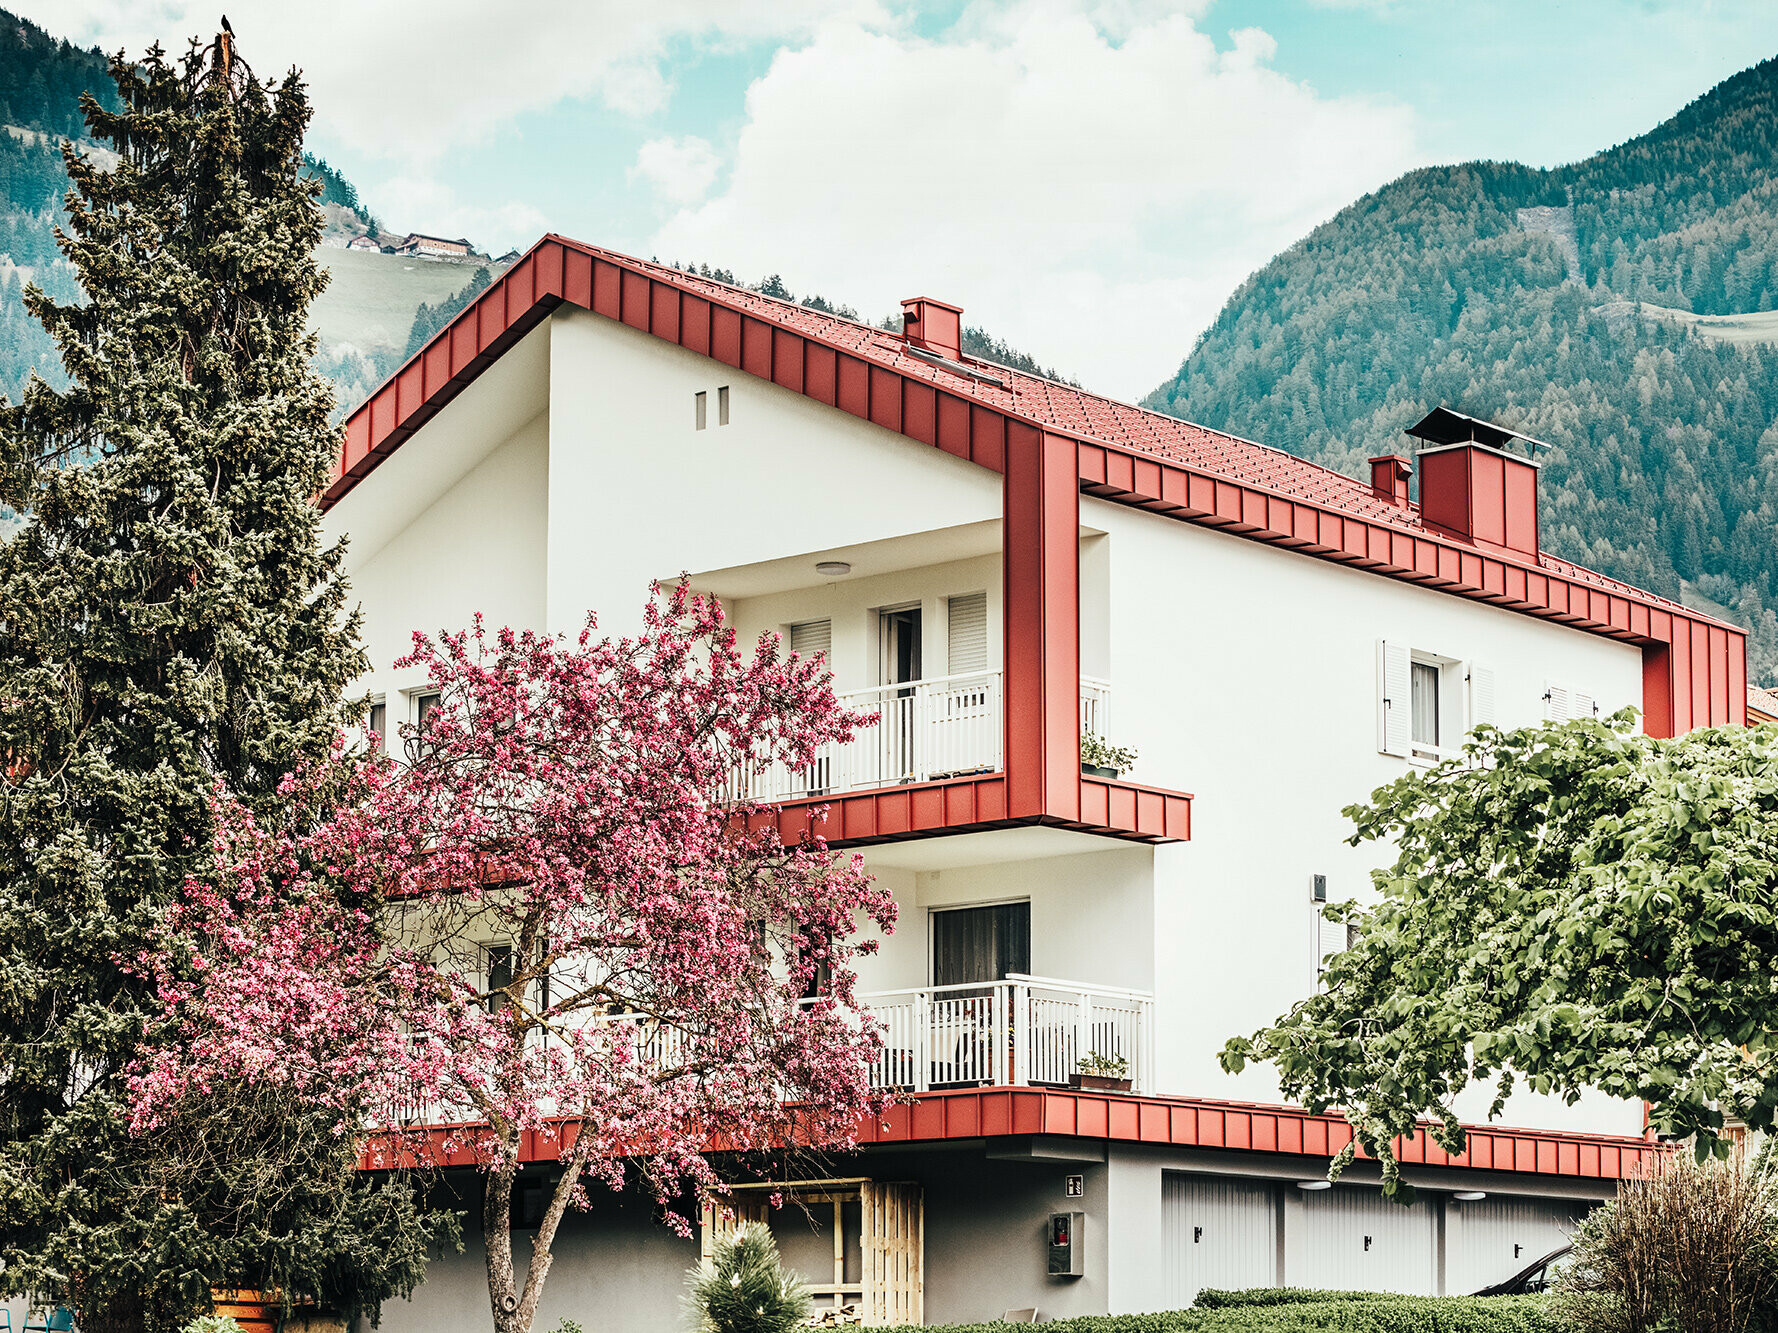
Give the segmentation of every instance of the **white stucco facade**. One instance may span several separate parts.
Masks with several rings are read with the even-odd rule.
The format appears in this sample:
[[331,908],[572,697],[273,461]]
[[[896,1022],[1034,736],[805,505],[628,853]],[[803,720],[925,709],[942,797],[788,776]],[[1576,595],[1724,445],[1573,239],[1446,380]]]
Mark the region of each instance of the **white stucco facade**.
[[[862,992],[901,991],[933,984],[935,915],[974,905],[1028,903],[1030,973],[1154,996],[1147,1093],[1264,1102],[1280,1099],[1269,1068],[1227,1076],[1216,1059],[1223,1042],[1271,1021],[1314,989],[1327,936],[1311,891],[1323,875],[1330,900],[1365,896],[1387,849],[1349,846],[1343,809],[1415,762],[1379,750],[1379,641],[1403,646],[1439,671],[1441,744],[1456,745],[1477,711],[1470,684],[1477,667],[1491,678],[1493,720],[1508,727],[1540,721],[1550,685],[1595,699],[1602,714],[1642,702],[1642,654],[1632,645],[1086,496],[1080,510],[1080,672],[1109,684],[1109,740],[1141,751],[1131,779],[1193,796],[1191,840],[1153,845],[1060,828],[1007,828],[867,846],[865,861],[898,902],[899,927],[859,969]],[[479,612],[489,625],[573,633],[593,611],[606,632],[635,630],[650,582],[683,576],[722,599],[743,639],[826,621],[837,690],[876,688],[886,682],[881,616],[889,607],[919,610],[922,680],[954,672],[947,619],[957,598],[986,598],[985,670],[1005,665],[1003,487],[1000,475],[615,322],[564,306],[477,379],[326,516],[329,532],[351,539],[348,569],[372,666],[360,688],[387,703],[391,728],[409,719],[420,676],[393,666],[415,632],[464,628]],[[1274,1193],[1289,1166],[1205,1156],[1100,1158],[1088,1192],[1121,1244],[1064,1303],[1071,1310],[1150,1308],[1173,1297],[1159,1275],[1164,1198],[1194,1208],[1175,1175],[1250,1172]],[[1641,1107],[1591,1096],[1574,1106],[1519,1094],[1504,1122],[1539,1129],[1637,1135]],[[1279,1273],[1319,1272],[1286,1254],[1288,1237],[1309,1235],[1302,1200],[1278,1196]],[[1444,1281],[1444,1252],[1412,1235],[1413,1284],[1432,1290]],[[1478,1119],[1488,1099],[1480,1089],[1460,1109]],[[819,575],[817,562],[844,563],[844,575]],[[960,1286],[956,1314],[978,1314]]]

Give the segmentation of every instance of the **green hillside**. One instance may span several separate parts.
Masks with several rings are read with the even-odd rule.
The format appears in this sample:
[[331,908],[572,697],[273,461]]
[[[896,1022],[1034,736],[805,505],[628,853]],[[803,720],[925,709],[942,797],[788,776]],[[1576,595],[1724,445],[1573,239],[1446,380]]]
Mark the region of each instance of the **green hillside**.
[[1552,444],[1543,474],[1544,546],[1671,596],[1722,604],[1750,628],[1755,676],[1778,684],[1778,344],[1778,151],[1778,59],[1732,78],[1647,135],[1573,165],[1549,171],[1487,161],[1416,171],[1361,199],[1252,276],[1232,297],[1173,378],[1150,395],[1145,405],[1287,449],[1362,477],[1368,457],[1403,448],[1402,429],[1439,403],[1511,425]]

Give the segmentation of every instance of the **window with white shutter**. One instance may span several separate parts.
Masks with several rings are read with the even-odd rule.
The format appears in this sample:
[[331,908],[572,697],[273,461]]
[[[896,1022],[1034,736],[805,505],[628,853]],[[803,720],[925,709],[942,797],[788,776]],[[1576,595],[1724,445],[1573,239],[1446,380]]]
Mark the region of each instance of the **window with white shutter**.
[[1469,696],[1469,727],[1494,724],[1495,720],[1495,681],[1493,668],[1477,663],[1470,663],[1468,670]]
[[831,621],[824,619],[794,624],[790,627],[789,644],[790,650],[806,658],[818,654],[831,655]]
[[986,592],[978,592],[948,598],[948,673],[952,675],[985,672],[988,665]]
[[1377,645],[1378,717],[1378,747],[1381,752],[1402,757],[1408,757],[1412,739],[1412,658],[1410,649],[1406,645],[1379,640]]
[[1545,720],[1558,723],[1566,722],[1572,715],[1571,691],[1566,687],[1547,682],[1544,696],[1545,712]]
[[1597,704],[1593,697],[1586,693],[1579,691],[1572,691],[1571,696],[1572,717],[1596,717],[1599,711]]

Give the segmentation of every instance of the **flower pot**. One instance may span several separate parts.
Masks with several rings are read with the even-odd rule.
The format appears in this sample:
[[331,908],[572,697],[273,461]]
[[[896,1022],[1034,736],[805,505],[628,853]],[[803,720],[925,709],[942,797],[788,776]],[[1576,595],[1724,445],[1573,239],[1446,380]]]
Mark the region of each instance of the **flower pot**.
[[1121,1092],[1130,1092],[1132,1085],[1132,1080],[1128,1078],[1116,1078],[1100,1075],[1077,1073],[1070,1075],[1070,1086],[1074,1089]]
[[1083,775],[1105,779],[1116,779],[1119,775],[1119,770],[1107,767],[1082,762],[1081,771]]

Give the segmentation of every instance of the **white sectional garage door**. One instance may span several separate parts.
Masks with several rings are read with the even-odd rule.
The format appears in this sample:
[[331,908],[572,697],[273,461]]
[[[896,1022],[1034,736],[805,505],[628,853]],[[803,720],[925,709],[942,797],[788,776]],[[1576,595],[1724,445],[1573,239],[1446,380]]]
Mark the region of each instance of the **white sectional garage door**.
[[1163,1235],[1168,1309],[1189,1305],[1203,1288],[1238,1289],[1275,1284],[1278,1229],[1278,1204],[1274,1187],[1235,1179],[1170,1174],[1163,1177]]
[[1513,1276],[1536,1260],[1567,1243],[1568,1236],[1586,1208],[1573,1201],[1490,1197],[1466,1203],[1452,1199],[1447,1205],[1446,1242],[1446,1293],[1463,1296]]
[[1301,1236],[1291,1236],[1284,1277],[1289,1286],[1388,1291],[1415,1294],[1434,1293],[1437,1232],[1435,1204],[1423,1196],[1414,1205],[1404,1206],[1384,1200],[1378,1188],[1338,1186],[1326,1190],[1302,1192]]

